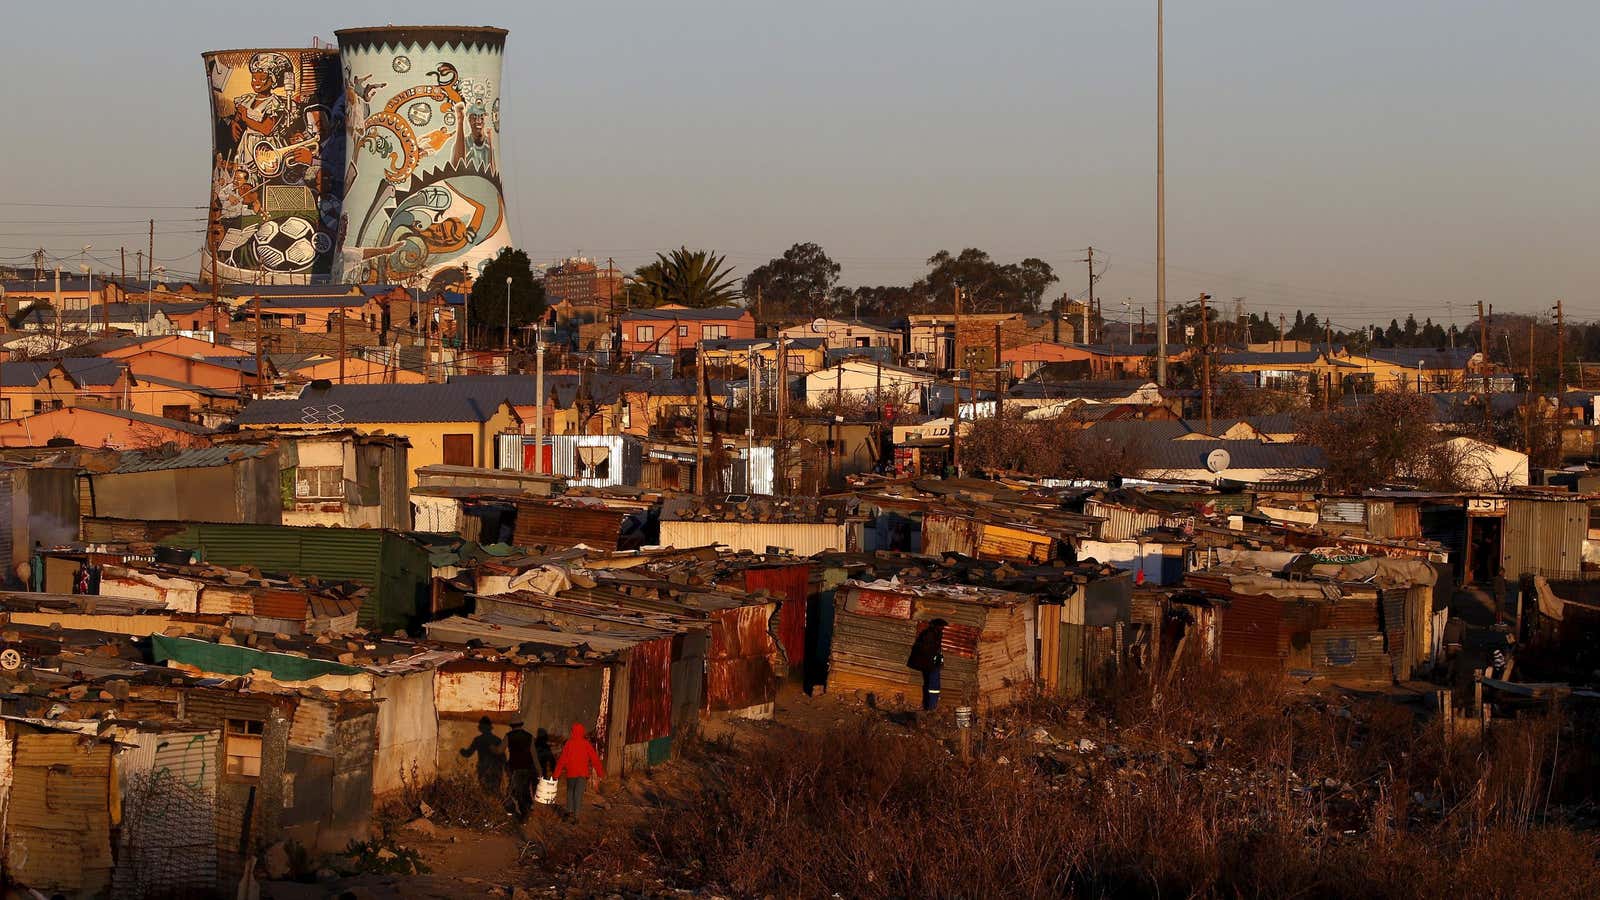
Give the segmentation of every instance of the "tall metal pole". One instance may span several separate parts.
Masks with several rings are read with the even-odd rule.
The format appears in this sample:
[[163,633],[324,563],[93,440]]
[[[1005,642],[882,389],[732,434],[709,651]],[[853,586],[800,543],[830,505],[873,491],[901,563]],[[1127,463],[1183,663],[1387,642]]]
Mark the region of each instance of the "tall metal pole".
[[505,349],[508,355],[507,360],[508,372],[509,370],[509,352],[511,348],[511,294],[512,276],[507,276],[505,280],[506,286],[506,311],[505,334]]
[[541,336],[536,345],[536,413],[535,435],[536,439],[535,474],[544,474],[544,447],[545,419],[544,408],[546,400],[544,389],[544,357],[545,351]]
[[1164,134],[1164,0],[1157,1],[1157,237],[1156,360],[1156,382],[1158,386],[1166,386],[1167,354],[1166,256],[1165,213]]

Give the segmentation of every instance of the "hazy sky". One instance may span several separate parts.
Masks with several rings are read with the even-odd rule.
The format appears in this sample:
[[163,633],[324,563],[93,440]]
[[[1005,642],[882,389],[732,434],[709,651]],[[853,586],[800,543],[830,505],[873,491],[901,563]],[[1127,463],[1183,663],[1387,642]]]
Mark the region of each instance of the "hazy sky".
[[[39,243],[74,264],[80,244],[106,263],[145,244],[143,220],[157,216],[157,260],[194,270],[211,158],[202,50],[303,44],[343,27],[382,24],[492,24],[509,28],[502,145],[513,240],[541,260],[582,253],[631,267],[678,243],[720,249],[742,274],[798,241],[817,241],[844,266],[844,284],[909,282],[935,250],[979,246],[1005,262],[1036,255],[1055,265],[1067,291],[1083,292],[1082,248],[1093,244],[1111,265],[1098,290],[1110,313],[1154,302],[1154,0],[699,2],[488,3],[482,2],[8,2],[0,19],[0,77],[14,127],[0,144],[0,261],[17,262]],[[1412,312],[1440,320],[1482,298],[1502,310],[1541,310],[1561,296],[1573,317],[1600,317],[1596,160],[1600,142],[1594,36],[1600,32],[1600,4],[1466,0],[1171,0],[1167,12],[1169,298],[1244,296],[1250,310],[1314,310],[1348,326]]]

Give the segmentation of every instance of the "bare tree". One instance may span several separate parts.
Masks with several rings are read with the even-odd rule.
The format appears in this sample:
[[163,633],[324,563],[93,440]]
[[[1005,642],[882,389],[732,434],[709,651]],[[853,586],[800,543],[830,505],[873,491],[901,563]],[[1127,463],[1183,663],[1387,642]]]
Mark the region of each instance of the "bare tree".
[[1299,418],[1299,441],[1321,448],[1326,458],[1326,479],[1329,487],[1340,492],[1359,492],[1387,484],[1406,483],[1428,490],[1458,491],[1467,487],[1467,449],[1461,445],[1451,445],[1436,425],[1434,401],[1426,395],[1404,390],[1379,392],[1361,398],[1359,403],[1326,411],[1304,412]]

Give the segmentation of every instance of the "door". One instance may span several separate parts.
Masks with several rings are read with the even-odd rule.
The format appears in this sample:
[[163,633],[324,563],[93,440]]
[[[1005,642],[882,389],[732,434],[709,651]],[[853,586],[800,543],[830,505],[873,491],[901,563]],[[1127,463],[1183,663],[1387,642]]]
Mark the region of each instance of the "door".
[[470,467],[475,465],[473,438],[472,434],[445,434],[442,441],[443,457],[443,464],[448,465]]

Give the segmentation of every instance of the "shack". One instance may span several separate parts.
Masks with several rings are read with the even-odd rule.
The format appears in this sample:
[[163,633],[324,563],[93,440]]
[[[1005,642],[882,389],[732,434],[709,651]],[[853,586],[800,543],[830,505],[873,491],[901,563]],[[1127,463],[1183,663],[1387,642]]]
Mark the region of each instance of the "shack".
[[280,524],[283,514],[280,485],[280,465],[277,447],[269,443],[237,443],[228,445],[180,450],[174,447],[125,451],[109,471],[85,470],[80,478],[85,513],[90,516],[157,519],[198,522]]
[[848,582],[837,590],[828,681],[829,693],[851,691],[908,704],[920,696],[921,676],[906,665],[916,635],[933,619],[942,618],[949,624],[944,633],[943,698],[952,705],[970,705],[983,711],[1004,706],[1020,698],[1034,681],[1037,665],[1037,611],[1034,599],[1023,594],[975,586],[882,580]]
[[84,540],[95,543],[137,543],[191,549],[204,561],[230,567],[249,567],[261,572],[351,582],[369,588],[357,620],[362,627],[386,632],[416,627],[432,610],[432,569],[427,546],[405,533],[375,529],[144,521],[124,519],[96,518],[84,519]]
[[736,494],[719,497],[679,497],[663,503],[660,524],[660,543],[665,546],[686,547],[723,546],[734,552],[770,553],[777,552],[806,557],[826,551],[852,551],[861,548],[865,520],[853,515],[854,498],[769,497]]

